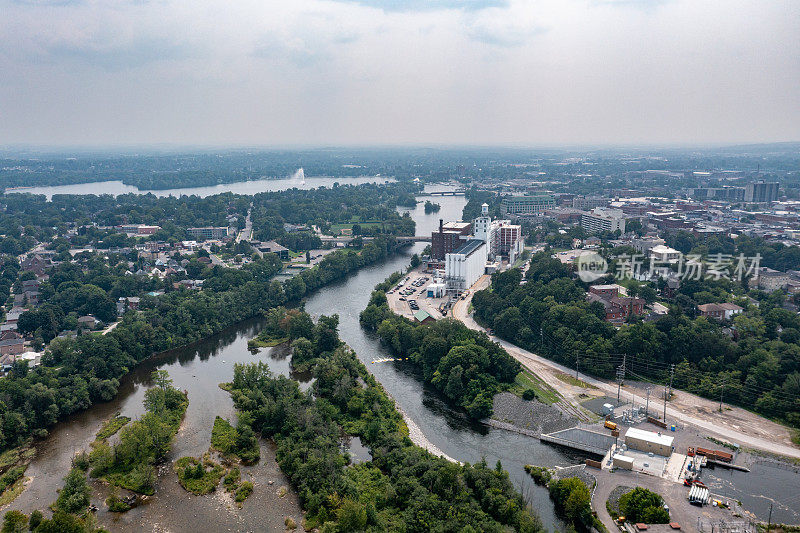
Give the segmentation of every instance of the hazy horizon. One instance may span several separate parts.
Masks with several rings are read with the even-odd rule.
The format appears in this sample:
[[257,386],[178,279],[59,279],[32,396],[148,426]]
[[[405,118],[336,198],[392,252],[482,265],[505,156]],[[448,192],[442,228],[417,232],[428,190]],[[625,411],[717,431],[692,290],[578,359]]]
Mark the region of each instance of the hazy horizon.
[[587,0],[317,0],[224,2],[203,0],[186,5],[175,0],[100,2],[93,0],[0,0],[0,105],[0,146],[36,149],[195,149],[442,148],[601,149],[708,148],[800,141],[800,47],[795,33],[800,25],[800,3],[791,1]]

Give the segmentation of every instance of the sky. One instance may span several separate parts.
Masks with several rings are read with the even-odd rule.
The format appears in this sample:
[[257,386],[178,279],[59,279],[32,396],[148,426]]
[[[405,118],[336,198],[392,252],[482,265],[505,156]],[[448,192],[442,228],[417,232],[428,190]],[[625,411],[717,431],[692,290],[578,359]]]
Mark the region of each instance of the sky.
[[147,145],[260,146],[313,145],[493,145],[544,146],[572,144],[630,145],[677,144],[683,145],[800,141],[800,1],[789,0],[191,0],[0,0],[0,145],[99,146]]

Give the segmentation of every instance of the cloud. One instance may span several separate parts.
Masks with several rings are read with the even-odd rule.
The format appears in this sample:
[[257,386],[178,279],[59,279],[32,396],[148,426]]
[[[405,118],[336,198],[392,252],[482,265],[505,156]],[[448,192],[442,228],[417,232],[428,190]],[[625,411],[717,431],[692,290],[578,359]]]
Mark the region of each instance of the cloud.
[[497,7],[506,7],[508,4],[508,0],[334,0],[341,2],[352,3],[370,7],[377,8],[387,11],[418,11],[451,10],[471,11]]
[[800,24],[800,4],[793,0],[641,0],[511,0],[505,1],[407,0],[193,0],[73,0],[0,0],[0,143],[221,143],[225,144],[354,143],[566,143],[767,141],[800,138],[800,108],[796,105],[800,83],[800,48],[790,45]]
[[191,57],[194,52],[188,44],[179,42],[163,37],[141,37],[128,42],[113,42],[90,40],[78,43],[72,42],[48,42],[44,49],[46,55],[41,59],[54,62],[73,61],[82,63],[103,69],[116,70],[141,67],[154,62],[184,59]]

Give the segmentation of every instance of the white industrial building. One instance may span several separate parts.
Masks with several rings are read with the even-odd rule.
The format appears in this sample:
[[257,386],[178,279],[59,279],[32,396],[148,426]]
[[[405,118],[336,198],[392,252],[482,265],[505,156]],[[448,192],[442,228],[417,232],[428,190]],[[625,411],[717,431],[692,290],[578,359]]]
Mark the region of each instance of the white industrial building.
[[447,253],[445,257],[445,281],[449,292],[459,293],[469,288],[484,274],[487,257],[487,244],[481,239],[471,239],[455,252]]
[[629,428],[625,435],[625,444],[631,449],[663,456],[668,457],[672,454],[674,437],[662,434],[634,428]]

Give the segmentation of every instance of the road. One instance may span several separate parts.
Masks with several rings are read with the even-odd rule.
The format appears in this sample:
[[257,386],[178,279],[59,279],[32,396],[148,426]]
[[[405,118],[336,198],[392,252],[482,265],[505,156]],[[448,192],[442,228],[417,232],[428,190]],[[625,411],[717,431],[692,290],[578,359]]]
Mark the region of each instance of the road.
[[[800,450],[791,444],[791,434],[788,428],[740,408],[728,407],[721,413],[717,412],[718,403],[681,391],[675,391],[676,396],[667,408],[667,418],[694,426],[724,439],[737,443],[741,446],[758,449],[792,458],[800,458]],[[579,408],[578,393],[588,394],[586,389],[569,385],[555,376],[559,373],[574,374],[575,371],[516,346],[502,339],[490,335],[491,339],[505,348],[512,356],[560,393],[575,406]],[[484,289],[490,285],[490,276],[486,275],[480,278],[470,290],[467,298],[456,303],[451,314],[471,329],[485,331],[468,312],[472,297],[476,291]],[[608,395],[616,396],[618,388],[616,382],[607,382],[581,374],[580,379]],[[625,386],[625,399],[630,398],[641,405],[645,403],[645,396],[637,389]]]
[[251,213],[251,209],[249,209],[245,219],[246,224],[244,228],[237,234],[236,241],[237,243],[243,241],[241,240],[251,241],[253,235],[252,228]]

